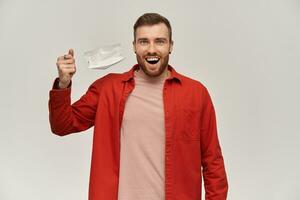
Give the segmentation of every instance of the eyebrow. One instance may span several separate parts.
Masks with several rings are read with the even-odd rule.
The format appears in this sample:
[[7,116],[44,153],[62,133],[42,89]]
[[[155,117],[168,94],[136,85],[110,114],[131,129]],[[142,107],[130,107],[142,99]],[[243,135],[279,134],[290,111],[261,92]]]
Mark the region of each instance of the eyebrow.
[[160,40],[167,41],[169,39],[165,38],[157,38],[154,40]]
[[138,38],[137,41],[148,40],[147,38]]
[[[148,40],[148,38],[138,38],[137,41],[141,41]],[[155,40],[162,40],[167,41],[167,38],[155,38]]]

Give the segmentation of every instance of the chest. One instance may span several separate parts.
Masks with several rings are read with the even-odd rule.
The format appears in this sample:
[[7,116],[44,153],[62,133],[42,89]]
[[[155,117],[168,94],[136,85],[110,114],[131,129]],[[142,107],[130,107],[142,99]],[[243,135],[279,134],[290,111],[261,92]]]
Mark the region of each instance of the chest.
[[128,97],[125,103],[123,121],[124,119],[124,123],[128,123],[132,122],[137,123],[158,123],[162,122],[164,118],[163,85],[153,85],[155,86],[148,85],[136,85]]

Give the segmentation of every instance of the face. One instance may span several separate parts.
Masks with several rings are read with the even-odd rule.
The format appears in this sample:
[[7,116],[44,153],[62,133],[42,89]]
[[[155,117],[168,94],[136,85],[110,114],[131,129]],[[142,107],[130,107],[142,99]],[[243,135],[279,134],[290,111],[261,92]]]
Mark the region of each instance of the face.
[[135,40],[133,43],[134,50],[136,54],[138,64],[145,74],[152,77],[160,76],[162,74],[167,72],[168,61],[169,59],[169,54],[172,50],[173,46],[173,42],[169,38],[169,32],[167,26],[162,23],[152,25],[147,25],[136,28]]

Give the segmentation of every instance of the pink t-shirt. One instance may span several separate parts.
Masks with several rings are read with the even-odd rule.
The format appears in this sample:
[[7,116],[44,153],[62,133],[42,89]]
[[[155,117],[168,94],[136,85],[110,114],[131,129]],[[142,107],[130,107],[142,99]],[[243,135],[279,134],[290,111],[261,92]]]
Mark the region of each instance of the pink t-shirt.
[[149,77],[141,70],[136,71],[134,76],[135,82],[135,88],[129,96],[126,102],[121,129],[121,143],[120,166],[119,186],[118,195],[118,200],[164,200],[165,196],[164,191],[164,182],[165,178],[164,174],[165,152],[165,134],[164,119],[163,96],[163,88],[166,77],[165,73],[158,77]]

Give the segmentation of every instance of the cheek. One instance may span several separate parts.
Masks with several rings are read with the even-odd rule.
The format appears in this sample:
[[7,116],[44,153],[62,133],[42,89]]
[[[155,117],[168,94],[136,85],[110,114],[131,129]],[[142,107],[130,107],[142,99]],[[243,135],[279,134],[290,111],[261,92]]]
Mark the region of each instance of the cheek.
[[169,55],[170,49],[169,47],[163,47],[159,49],[158,49],[160,53],[162,56],[166,56]]
[[169,51],[163,51],[165,52],[161,52],[161,56],[163,57],[167,57],[169,55]]
[[142,60],[140,61],[144,60],[144,54],[141,52],[136,52],[137,59]]
[[138,50],[136,50],[136,55],[140,57],[143,55],[142,51]]
[[141,56],[144,55],[145,50],[141,48],[136,48],[136,51],[137,55]]

